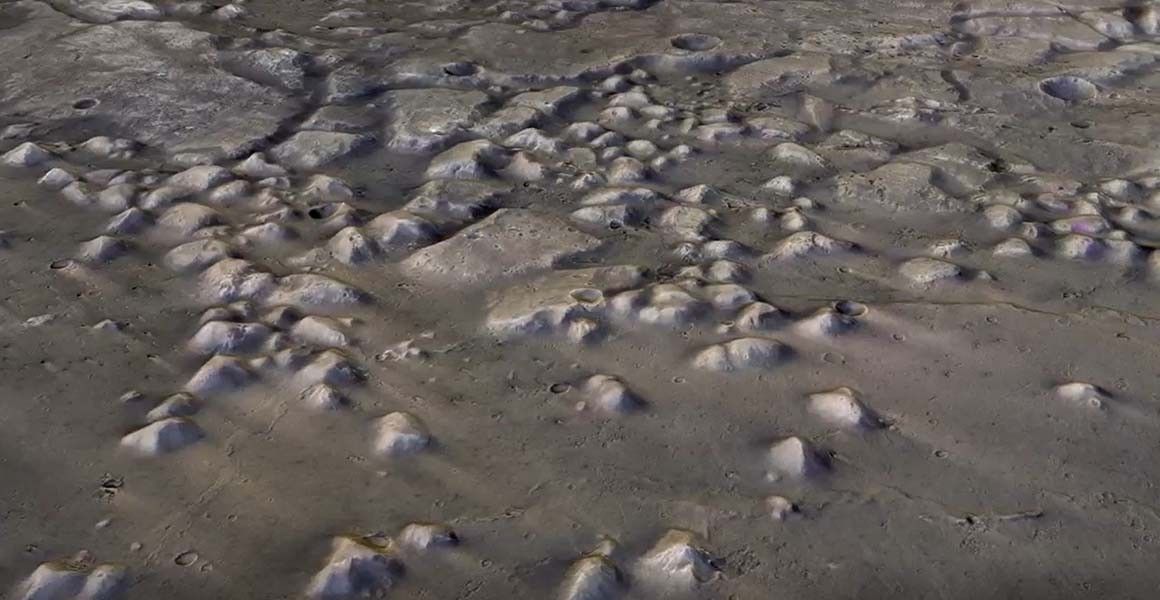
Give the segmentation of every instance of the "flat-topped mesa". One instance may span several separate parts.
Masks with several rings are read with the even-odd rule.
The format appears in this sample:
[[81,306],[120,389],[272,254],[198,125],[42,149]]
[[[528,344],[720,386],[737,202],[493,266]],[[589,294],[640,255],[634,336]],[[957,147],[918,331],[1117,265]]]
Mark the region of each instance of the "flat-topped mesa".
[[437,285],[475,286],[498,282],[514,277],[546,272],[568,259],[594,250],[602,244],[599,239],[579,231],[555,217],[525,209],[501,209],[482,221],[464,229],[446,240],[419,250],[403,261],[401,266],[404,273],[426,283]]
[[383,97],[390,114],[390,122],[388,126],[388,147],[395,150],[412,153],[432,153],[441,151],[467,137],[470,129],[483,115],[483,105],[488,102],[488,97],[483,92],[448,89],[397,89],[387,92]]
[[966,275],[961,267],[949,262],[927,257],[919,257],[907,261],[898,267],[900,275],[913,284],[919,286],[928,286],[945,281],[951,281],[963,279]]
[[532,280],[530,285],[521,285],[493,293],[490,299],[486,326],[489,331],[502,338],[542,335],[566,336],[579,342],[596,341],[606,330],[610,307],[610,298],[620,291],[640,285],[643,280],[643,269],[632,264],[604,267],[555,271]]
[[774,340],[762,338],[748,337],[736,339],[707,347],[694,356],[693,365],[700,369],[725,373],[755,369],[767,369],[775,367],[790,359],[793,353],[789,346]]

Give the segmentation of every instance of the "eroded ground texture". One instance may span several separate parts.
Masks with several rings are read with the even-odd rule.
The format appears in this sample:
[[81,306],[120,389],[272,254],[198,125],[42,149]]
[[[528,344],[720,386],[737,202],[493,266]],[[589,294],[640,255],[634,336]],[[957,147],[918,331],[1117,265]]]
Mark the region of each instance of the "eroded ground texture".
[[1160,386],[1160,251],[1160,8],[1141,0],[738,0],[209,0],[7,0],[0,7],[0,590],[21,600],[366,598],[501,599],[1155,598],[1160,584]]

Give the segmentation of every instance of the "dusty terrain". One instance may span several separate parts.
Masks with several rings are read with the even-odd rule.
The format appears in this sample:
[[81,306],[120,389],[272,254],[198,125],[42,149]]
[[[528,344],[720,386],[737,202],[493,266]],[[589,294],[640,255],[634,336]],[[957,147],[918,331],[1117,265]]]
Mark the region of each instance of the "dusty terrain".
[[364,598],[505,599],[1155,598],[1160,587],[1160,366],[1160,7],[1135,0],[822,1],[554,0],[206,0],[6,0],[0,3],[0,594],[23,600]]

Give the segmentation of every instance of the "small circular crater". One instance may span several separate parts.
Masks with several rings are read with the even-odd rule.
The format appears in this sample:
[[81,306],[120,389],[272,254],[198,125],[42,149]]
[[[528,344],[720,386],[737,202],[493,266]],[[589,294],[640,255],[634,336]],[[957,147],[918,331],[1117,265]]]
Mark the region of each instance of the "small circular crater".
[[567,383],[560,382],[558,383],[554,383],[549,387],[549,391],[554,394],[559,394],[567,392],[571,386]]
[[73,108],[79,110],[87,110],[92,108],[98,105],[99,101],[95,99],[91,98],[84,98],[80,99],[73,103]]
[[72,265],[73,261],[70,259],[59,259],[53,261],[49,264],[50,269],[57,270],[63,269],[68,267]]
[[308,216],[312,219],[321,219],[325,217],[325,210],[321,207],[313,207],[307,210]]
[[478,72],[478,67],[472,63],[466,62],[453,62],[444,65],[443,68],[444,73],[451,76],[469,76]]
[[579,288],[571,291],[570,296],[577,301],[588,304],[597,303],[603,299],[603,294],[600,290],[593,288]]
[[851,317],[860,317],[865,315],[868,311],[868,306],[854,301],[844,300],[835,303],[834,310],[840,314]]
[[366,536],[365,540],[377,547],[384,548],[391,544],[390,538],[385,534],[381,532],[375,532]]
[[193,564],[197,561],[199,557],[197,553],[191,550],[181,553],[174,558],[174,563],[180,566],[188,566]]
[[1083,102],[1093,99],[1099,92],[1098,88],[1088,80],[1074,76],[1058,76],[1042,80],[1039,84],[1040,91],[1050,96],[1069,102]]
[[677,49],[689,51],[705,51],[713,49],[721,44],[721,38],[707,34],[689,33],[673,36],[670,40],[671,45]]
[[844,356],[840,353],[828,352],[824,352],[821,357],[823,361],[832,364],[845,364],[846,360]]

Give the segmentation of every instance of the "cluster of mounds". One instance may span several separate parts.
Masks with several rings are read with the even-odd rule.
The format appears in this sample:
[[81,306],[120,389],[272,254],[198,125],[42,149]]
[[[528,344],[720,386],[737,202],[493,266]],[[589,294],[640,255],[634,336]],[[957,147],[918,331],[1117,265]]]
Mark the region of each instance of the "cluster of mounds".
[[122,597],[127,587],[129,577],[126,569],[122,566],[111,564],[96,564],[88,553],[83,552],[70,559],[43,563],[24,581],[15,589],[13,597],[22,600],[114,600]]
[[[694,2],[671,0],[320,1],[16,0],[0,4],[0,183],[5,194],[0,259],[9,286],[0,315],[0,374],[12,382],[12,408],[0,408],[0,438],[13,442],[15,539],[28,540],[11,593],[20,600],[289,596],[334,600],[399,596],[613,598],[843,596],[1031,596],[1101,585],[1097,596],[1134,596],[1109,580],[1157,582],[1140,564],[1152,544],[1141,483],[1155,477],[1155,404],[1147,399],[1160,262],[1159,8],[1139,1],[971,1],[945,6],[865,0],[844,3]],[[138,534],[157,547],[136,555],[46,561],[89,541],[47,540],[37,528],[80,529],[80,483],[43,475],[83,452],[85,468],[130,471],[146,485],[110,501],[123,482],[101,489],[95,551]],[[156,559],[180,540],[219,558],[176,574]],[[979,575],[998,565],[1064,573],[1039,587]],[[1047,515],[1051,526],[1021,532],[1018,522]],[[865,551],[885,533],[900,551]],[[177,567],[199,560],[183,547]],[[67,328],[85,318],[83,340]],[[1008,510],[1031,501],[1051,509]],[[1091,561],[1089,542],[1108,560]]]

